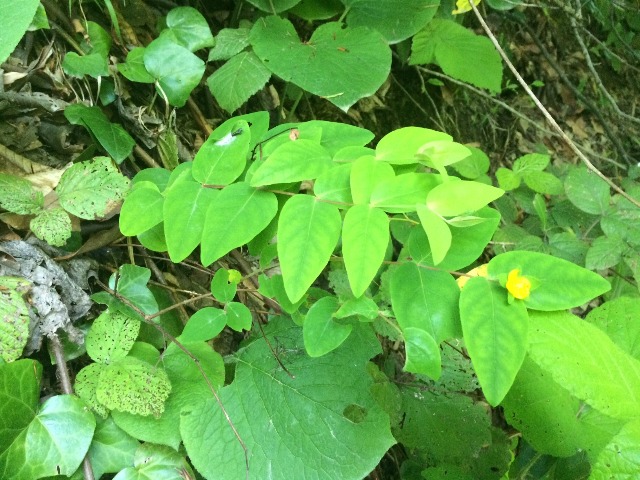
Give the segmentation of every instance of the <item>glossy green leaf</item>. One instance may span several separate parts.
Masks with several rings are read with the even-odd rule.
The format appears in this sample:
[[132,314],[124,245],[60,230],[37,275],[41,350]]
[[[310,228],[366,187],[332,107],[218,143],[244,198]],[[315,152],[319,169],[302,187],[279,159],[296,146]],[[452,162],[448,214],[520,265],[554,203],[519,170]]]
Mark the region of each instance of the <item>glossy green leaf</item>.
[[374,157],[370,156],[364,156],[352,163],[350,178],[351,195],[355,204],[369,204],[371,195],[377,185],[384,181],[389,181],[395,177],[395,173],[392,166],[387,163],[376,161]]
[[88,456],[90,460],[92,469],[96,478],[100,477],[105,473],[117,473],[133,464],[135,450],[140,446],[139,442],[121,429],[116,425],[111,417],[103,420],[98,420],[92,442],[88,452]]
[[436,188],[440,182],[439,178],[436,174],[420,173],[406,173],[380,182],[373,190],[370,201],[371,205],[391,213],[402,213],[416,211],[416,204],[424,204],[428,196],[429,192]]
[[61,247],[66,244],[72,233],[72,224],[69,216],[64,209],[58,207],[46,209],[40,212],[31,220],[29,225],[35,236],[51,245]]
[[212,185],[229,185],[241,175],[245,168],[251,135],[248,123],[244,120],[239,120],[232,123],[225,123],[216,129],[202,146],[194,158],[192,172],[194,179],[203,184]]
[[323,297],[311,306],[305,318],[303,326],[303,336],[305,348],[310,357],[320,357],[338,348],[349,336],[353,328],[350,324],[340,324],[334,320],[334,315],[340,306],[336,297]]
[[348,10],[346,19],[347,24],[352,27],[362,26],[375,29],[383,35],[388,43],[394,44],[413,36],[431,20],[437,11],[439,4],[439,0],[409,0],[398,2],[391,0],[342,0]]
[[[220,398],[244,443],[252,454],[249,458],[249,470],[254,478],[289,478],[292,472],[304,472],[307,477],[334,479],[363,478],[376,466],[389,447],[395,442],[389,431],[389,417],[382,410],[370,392],[373,382],[366,368],[368,361],[380,351],[379,343],[369,327],[357,326],[343,345],[320,358],[311,358],[305,354],[301,329],[284,318],[274,318],[265,327],[266,336],[279,352],[281,360],[295,378],[291,378],[278,364],[266,343],[260,337],[246,344],[239,354],[233,383],[219,391]],[[205,478],[237,480],[245,477],[246,468],[244,452],[215,400],[211,398],[183,410],[180,427],[186,450],[193,464]]]
[[459,315],[457,309],[458,300],[460,293],[459,288],[452,276],[446,272],[422,268],[409,261],[393,271],[390,287],[391,300],[396,319],[402,329],[412,327],[426,331],[433,337],[438,344],[444,340],[455,337],[460,336]]
[[135,142],[133,139],[121,125],[110,122],[99,107],[91,107],[81,104],[74,104],[66,107],[64,111],[64,115],[71,124],[84,126],[96,138],[98,142],[111,157],[119,164],[132,153]]
[[0,207],[12,212],[22,215],[26,215],[36,213],[44,207],[44,198],[42,192],[37,191],[28,180],[20,177],[3,173],[0,173]]
[[215,38],[215,46],[209,51],[208,60],[210,62],[220,60],[227,60],[244,50],[249,44],[249,37],[250,29],[241,27],[236,29],[228,28],[224,28],[219,31]]
[[485,37],[476,35],[473,31],[466,28],[452,20],[444,19],[434,19],[424,29],[413,37],[412,49],[410,64],[426,64],[435,63],[441,67],[446,74],[481,88],[486,88],[493,92],[501,91],[502,71],[501,59],[490,40]]
[[525,304],[521,301],[507,302],[507,291],[496,283],[488,281],[485,277],[473,277],[467,282],[462,290],[460,298],[460,316],[465,343],[484,394],[490,405],[495,406],[501,402],[511,387],[524,359],[527,348],[527,338],[529,327],[529,320]]
[[420,127],[405,127],[393,131],[384,136],[378,143],[376,147],[376,160],[383,161],[392,164],[409,164],[418,163],[417,153],[422,146],[430,142],[439,141],[452,141],[452,137],[445,133]]
[[166,252],[167,248],[166,241],[164,233],[164,224],[162,221],[161,223],[142,233],[138,235],[138,239],[143,246],[148,249],[152,251],[159,252]]
[[204,265],[208,265],[235,248],[247,243],[267,227],[277,213],[278,203],[275,194],[253,188],[244,182],[240,182],[225,187],[211,204],[208,211],[202,236],[201,258]]
[[346,212],[342,233],[342,251],[351,289],[355,297],[359,297],[365,292],[381,266],[389,241],[389,220],[386,214],[381,209],[372,208],[367,205],[355,205]]
[[295,195],[287,201],[281,211],[278,223],[278,252],[285,289],[290,300],[295,303],[303,296],[325,267],[339,239],[342,221],[338,208],[333,205],[320,202],[310,195]]
[[26,32],[33,18],[40,3],[38,0],[23,0],[15,1],[6,2],[3,6],[3,31],[0,43],[0,62],[4,63],[14,50]]
[[406,358],[404,369],[405,371],[425,375],[435,380],[439,380],[441,373],[441,357],[439,345],[430,333],[422,329],[414,327],[408,327],[403,329],[403,334],[405,342]]
[[352,163],[334,166],[319,176],[314,183],[314,192],[317,198],[322,200],[347,204],[353,203],[350,182]]
[[163,206],[164,227],[165,237],[169,255],[173,262],[180,262],[190,255],[196,247],[200,244],[205,227],[208,208],[213,204],[220,194],[217,190],[205,187],[196,182],[185,181],[173,185],[167,189],[166,196]]
[[504,191],[495,187],[477,182],[459,180],[461,181],[451,181],[445,182],[437,186],[430,191],[427,197],[427,205],[431,211],[442,216],[454,216],[476,211],[484,207],[491,202],[503,195]]
[[391,52],[389,46],[377,31],[364,27],[351,28],[337,22],[324,23],[315,30],[307,42],[301,42],[295,29],[290,21],[276,16],[260,18],[254,25],[251,31],[250,39],[254,52],[269,69],[285,81],[291,82],[311,93],[325,98],[346,112],[359,99],[374,94],[387,78],[391,63]]
[[232,301],[237,292],[237,282],[231,281],[230,277],[231,271],[220,267],[215,273],[211,281],[210,289],[213,296],[219,303],[227,303]]
[[565,191],[568,198],[572,204],[582,211],[592,214],[599,215],[604,214],[608,207],[611,199],[610,192],[610,187],[600,178],[585,168],[577,167],[570,171],[565,180]]
[[343,303],[334,315],[335,318],[345,318],[351,316],[358,316],[361,321],[366,320],[373,320],[378,316],[379,312],[378,306],[374,300],[366,296],[360,296],[362,297],[349,299]]
[[244,304],[237,302],[231,302],[225,306],[226,314],[226,324],[232,329],[238,332],[243,330],[250,331],[253,321],[251,311]]
[[144,64],[144,57],[145,49],[142,47],[136,47],[128,52],[125,63],[118,63],[117,66],[118,70],[124,77],[133,82],[142,83],[154,83],[154,78],[147,70]]
[[241,52],[234,56],[222,66],[215,71],[207,80],[207,85],[220,106],[228,112],[234,112],[265,85],[271,76],[271,72],[253,52]]
[[450,248],[452,243],[452,236],[450,228],[444,220],[438,215],[432,212],[426,205],[418,204],[416,207],[418,216],[421,224],[427,236],[431,250],[432,260],[435,266],[442,262]]
[[530,278],[533,282],[530,296],[523,301],[529,309],[548,311],[561,310],[577,307],[606,292],[611,288],[609,282],[600,276],[568,261],[540,253],[534,252],[514,251],[498,255],[489,262],[488,271],[491,276],[505,278],[514,269],[520,270],[520,275]]
[[256,170],[251,179],[251,186],[256,187],[281,183],[287,183],[306,180],[313,180],[334,166],[328,151],[316,142],[310,140],[298,139],[283,144],[276,148]]
[[132,347],[137,337],[140,330],[140,321],[124,314],[107,309],[93,322],[89,331],[85,338],[87,353],[95,362],[107,364],[112,363],[125,357]]
[[205,71],[205,63],[188,49],[176,43],[167,36],[161,36],[150,43],[146,48],[143,56],[145,68],[156,80],[163,96],[165,95],[171,105],[178,107],[184,106],[192,90],[198,85]]
[[223,310],[213,307],[204,307],[195,312],[188,320],[180,337],[180,342],[208,341],[217,336],[223,330],[226,325],[226,316]]
[[190,7],[179,7],[171,9],[166,18],[166,24],[170,31],[178,42],[192,52],[196,51],[202,48],[213,46],[214,40],[206,20],[202,14],[194,8]]
[[135,187],[127,196],[121,208],[119,220],[120,231],[126,236],[134,236],[146,231],[163,221],[163,210],[164,198],[160,192],[158,186],[150,181],[139,181],[135,183]]
[[34,359],[23,359],[13,362],[0,364],[0,463],[4,468],[0,468],[0,472],[5,471],[7,458],[6,453],[22,430],[26,429],[36,414],[40,392],[40,385],[42,374],[42,365]]
[[[602,331],[596,327],[567,312],[534,312],[531,317],[531,328],[529,346],[529,355],[539,366],[550,373],[553,379],[578,398],[609,416],[619,419],[637,419],[640,415],[640,362],[622,350]],[[551,356],[548,352],[555,352]]]

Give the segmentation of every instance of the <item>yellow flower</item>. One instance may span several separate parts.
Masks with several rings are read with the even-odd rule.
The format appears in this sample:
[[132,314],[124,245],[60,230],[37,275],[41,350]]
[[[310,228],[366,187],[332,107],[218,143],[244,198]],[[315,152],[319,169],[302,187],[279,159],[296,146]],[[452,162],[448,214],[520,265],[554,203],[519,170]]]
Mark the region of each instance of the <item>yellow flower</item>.
[[507,280],[506,287],[509,292],[514,298],[522,300],[528,298],[530,294],[531,286],[530,280],[526,277],[520,275],[520,269],[514,269],[509,272]]
[[[455,15],[465,13],[472,10],[469,0],[457,0],[456,3],[456,10],[452,11],[452,14]],[[474,4],[477,6],[481,1],[482,0],[474,0]]]
[[460,289],[464,288],[463,287],[471,277],[479,276],[484,277],[488,276],[488,264],[483,264],[473,269],[466,273],[466,275],[458,277],[456,281],[458,284]]

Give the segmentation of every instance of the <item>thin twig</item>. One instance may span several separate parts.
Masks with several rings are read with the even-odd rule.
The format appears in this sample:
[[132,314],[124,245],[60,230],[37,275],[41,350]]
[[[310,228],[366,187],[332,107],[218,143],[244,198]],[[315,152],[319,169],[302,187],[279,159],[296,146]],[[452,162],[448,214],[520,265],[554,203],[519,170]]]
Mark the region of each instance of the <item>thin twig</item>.
[[567,135],[529,87],[510,60],[494,35],[489,28],[473,0],[468,0],[471,6],[482,27],[509,68],[519,83],[540,110],[551,125],[560,135],[567,144],[587,167],[617,192],[634,205],[640,208],[640,202],[625,192],[595,167],[592,163],[579,149],[575,144]]

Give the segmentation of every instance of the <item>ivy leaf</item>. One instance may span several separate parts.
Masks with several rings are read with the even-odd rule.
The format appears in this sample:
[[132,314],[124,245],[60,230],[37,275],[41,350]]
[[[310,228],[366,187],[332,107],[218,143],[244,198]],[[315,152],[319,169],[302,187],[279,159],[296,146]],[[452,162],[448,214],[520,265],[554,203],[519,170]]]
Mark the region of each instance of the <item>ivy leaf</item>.
[[191,7],[178,7],[172,9],[168,14],[166,18],[166,24],[171,33],[178,42],[192,52],[196,51],[203,48],[213,46],[214,40],[211,31],[204,16],[197,10]]
[[107,418],[98,420],[93,438],[88,454],[95,477],[99,478],[105,473],[117,473],[133,464],[135,452],[140,445],[138,441],[129,435],[117,426],[112,418]]
[[524,359],[527,348],[527,338],[529,327],[529,320],[526,307],[522,301],[507,302],[507,292],[501,286],[482,277],[473,277],[465,284],[460,297],[460,315],[464,339],[479,381],[486,398],[490,405],[495,406],[501,402],[511,387]]
[[220,106],[228,112],[233,112],[241,106],[253,95],[264,86],[271,76],[271,72],[253,52],[242,52],[234,56],[221,67],[216,70],[207,80],[207,84],[211,92],[218,102]]
[[84,126],[95,137],[98,142],[111,157],[119,164],[132,153],[135,144],[133,139],[121,125],[112,123],[108,119],[100,109],[99,107],[91,107],[81,104],[74,104],[66,107],[64,111],[64,115],[71,124]]
[[[239,356],[233,383],[218,393],[240,436],[252,454],[249,458],[251,475],[257,478],[288,478],[292,472],[305,472],[308,477],[327,478],[363,478],[379,461],[389,447],[395,442],[389,431],[389,419],[372,396],[370,390],[373,382],[366,368],[369,359],[380,351],[379,343],[369,327],[358,326],[343,345],[319,359],[310,358],[304,352],[301,329],[284,318],[271,319],[265,330],[270,342],[280,350],[282,360],[296,378],[292,378],[280,368],[266,344],[261,338],[248,343]],[[215,400],[208,401],[183,409],[180,428],[187,452],[195,467],[205,478],[230,479],[244,478],[246,470],[244,452]],[[212,458],[224,460],[212,462]]]
[[22,215],[34,214],[41,210],[44,205],[44,198],[42,193],[34,189],[32,184],[26,179],[4,173],[0,173],[0,206],[8,211]]
[[293,25],[290,21],[277,16],[268,16],[258,20],[251,29],[250,39],[254,52],[269,69],[285,81],[289,81],[314,94],[326,98],[345,112],[359,99],[374,94],[387,78],[391,64],[391,52],[386,40],[376,31],[366,27],[349,28],[338,22],[329,22],[323,24],[315,30],[308,42],[302,43]]
[[144,56],[145,48],[141,47],[136,47],[128,52],[125,63],[118,63],[117,67],[119,72],[130,81],[140,83],[154,83],[154,78],[147,70],[144,64]]
[[299,194],[292,197],[287,201],[282,209],[278,222],[278,242],[277,246],[285,289],[291,302],[295,303],[303,296],[325,267],[339,239],[342,221],[338,208],[333,205],[317,201],[313,196]]
[[120,312],[114,311],[107,309],[93,322],[89,331],[85,339],[87,354],[96,362],[105,364],[109,364],[122,359],[127,355],[134,344],[140,330],[140,321],[130,317]]
[[348,337],[353,329],[352,325],[337,323],[333,318],[339,307],[339,303],[336,297],[328,296],[320,299],[309,308],[303,324],[303,336],[305,348],[310,357],[320,357],[338,348]]
[[80,218],[91,220],[100,219],[113,210],[123,198],[129,187],[129,179],[123,176],[108,157],[96,157],[92,160],[76,163],[64,172],[56,189],[61,206],[68,212]]
[[501,59],[490,40],[485,37],[475,35],[472,31],[451,20],[443,19],[434,19],[421,31],[413,37],[412,50],[410,61],[412,65],[434,63],[440,66],[444,72],[455,78],[472,84],[481,88],[486,88],[493,92],[501,92],[502,72]]

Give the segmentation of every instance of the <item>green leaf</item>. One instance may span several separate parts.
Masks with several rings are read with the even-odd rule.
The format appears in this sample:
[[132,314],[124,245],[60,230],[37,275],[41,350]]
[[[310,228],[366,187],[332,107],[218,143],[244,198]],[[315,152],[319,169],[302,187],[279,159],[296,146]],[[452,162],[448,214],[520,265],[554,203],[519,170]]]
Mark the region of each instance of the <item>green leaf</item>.
[[381,266],[389,241],[389,220],[387,216],[382,210],[365,205],[355,205],[346,212],[342,234],[342,251],[351,289],[355,297],[360,297],[366,290]]
[[163,221],[163,210],[164,198],[160,192],[158,186],[150,181],[137,181],[133,190],[129,192],[121,208],[119,220],[120,231],[126,236],[133,236],[138,235],[150,229]]
[[215,337],[223,330],[226,325],[226,316],[223,310],[213,307],[205,307],[200,309],[190,317],[186,324],[182,333],[179,338],[181,342],[208,341]]
[[389,181],[395,177],[395,173],[392,166],[387,163],[376,161],[374,157],[370,156],[365,156],[358,159],[351,164],[350,182],[351,194],[354,204],[368,204],[371,198],[371,194],[378,184],[384,181]]
[[496,171],[496,177],[498,181],[499,186],[504,190],[508,191],[517,189],[520,185],[522,180],[521,177],[516,174],[511,170],[507,168],[501,167]]
[[226,28],[221,29],[216,36],[214,48],[209,51],[208,60],[210,62],[220,60],[227,60],[244,50],[249,44],[249,37],[250,29],[241,27],[236,29]]
[[441,170],[443,167],[457,163],[471,155],[471,151],[465,146],[458,143],[446,140],[435,141],[429,142],[421,146],[417,153],[418,160],[427,166]]
[[452,20],[442,19],[434,19],[421,31],[413,37],[412,49],[410,64],[424,64],[435,63],[441,67],[446,74],[481,88],[486,88],[493,92],[500,92],[501,88],[502,74],[501,58],[488,38],[476,35],[470,30]]
[[637,298],[625,297],[620,297],[608,301],[596,308],[590,311],[586,319],[606,333],[615,344],[638,360],[640,360],[640,323],[635,319],[640,318],[640,300]]
[[298,139],[294,141],[289,141],[277,147],[255,171],[251,179],[251,186],[256,187],[314,179],[328,170],[333,166],[329,152],[323,147],[313,140]]
[[339,319],[351,316],[357,316],[367,320],[373,320],[378,316],[379,312],[378,306],[373,299],[366,296],[360,296],[362,297],[349,299],[341,305],[337,312],[335,312],[334,317]]
[[[374,134],[370,131],[360,127],[339,122],[335,122],[320,120],[312,120],[303,124],[299,127],[315,128],[319,127],[321,130],[321,137],[320,144],[329,151],[331,155],[335,156],[339,150],[349,147],[357,147],[361,149],[374,138]],[[372,153],[370,149],[363,149],[366,151],[365,155]]]
[[605,448],[600,452],[595,462],[592,466],[590,478],[611,478],[609,479],[633,478],[640,469],[640,420],[636,420],[627,423]]
[[585,268],[592,270],[604,270],[615,266],[621,261],[622,255],[628,247],[624,241],[618,236],[602,236],[595,239],[587,251],[585,262]]
[[72,233],[72,226],[70,217],[62,208],[58,207],[40,211],[30,222],[30,227],[35,236],[51,245],[61,247],[66,244]]
[[383,35],[388,43],[393,44],[411,37],[431,21],[439,6],[439,0],[407,0],[400,2],[389,0],[384,1],[376,0],[344,0],[343,2],[348,11],[346,22],[351,27],[357,27],[361,26],[375,29]]
[[177,41],[192,52],[196,51],[203,48],[213,46],[214,40],[206,20],[202,14],[194,8],[190,7],[179,7],[171,9],[166,18],[166,24]]
[[187,181],[175,183],[166,192],[163,208],[164,226],[165,237],[169,255],[173,262],[180,262],[189,256],[202,240],[202,235],[205,228],[208,208],[213,204],[220,194],[217,190],[205,187],[197,182]]
[[488,173],[490,165],[490,159],[486,154],[476,147],[467,147],[471,152],[471,156],[463,159],[457,163],[453,164],[453,168],[462,176],[471,180],[475,180]]
[[564,186],[561,180],[552,174],[547,172],[531,172],[522,176],[526,185],[535,192],[548,195],[561,195],[564,191]]
[[577,167],[570,171],[565,180],[565,191],[568,198],[572,204],[582,211],[592,214],[599,215],[603,215],[609,206],[611,198],[610,193],[610,187],[600,178],[585,168]]
[[452,141],[452,137],[445,133],[420,127],[405,127],[393,131],[384,136],[378,143],[376,147],[376,160],[399,165],[413,164],[418,162],[417,154],[419,149],[425,144],[436,141]]
[[444,340],[461,335],[457,306],[460,293],[458,285],[448,272],[432,270],[420,267],[414,263],[408,262],[395,269],[392,274],[390,288],[391,300],[396,319],[402,329],[412,327],[426,331],[433,337],[438,344]]
[[[292,472],[305,472],[306,477],[340,479],[363,478],[376,466],[389,447],[395,442],[389,431],[389,418],[372,396],[370,390],[373,382],[366,368],[368,360],[380,352],[379,342],[368,327],[356,327],[343,345],[319,359],[305,355],[301,329],[284,318],[271,319],[265,330],[268,340],[280,350],[282,361],[296,378],[291,378],[279,366],[265,342],[260,337],[248,343],[239,355],[233,383],[219,391],[219,396],[247,448],[252,454],[249,458],[249,470],[254,478],[290,478]],[[212,398],[183,410],[180,428],[188,455],[193,464],[205,478],[230,479],[244,478],[246,469],[244,452],[219,406]],[[215,458],[225,461],[210,461]]]
[[128,52],[125,63],[121,63],[117,64],[118,71],[126,78],[132,82],[143,83],[153,83],[155,79],[147,70],[144,64],[144,58],[145,48],[141,47],[136,47]]
[[85,338],[87,353],[95,362],[109,364],[122,359],[127,355],[135,342],[140,330],[140,321],[132,318],[120,312],[115,312],[107,309],[94,321],[88,333]]
[[153,414],[156,418],[160,416],[164,410],[164,403],[171,390],[171,384],[164,370],[152,366],[147,363],[131,357],[126,357],[109,365],[101,371],[96,390],[96,400],[107,408],[113,410],[118,410],[144,416]]
[[171,105],[178,107],[184,106],[191,92],[199,83],[205,71],[205,63],[188,49],[174,42],[167,36],[162,36],[152,41],[146,48],[143,57],[146,70],[157,80],[161,95],[165,95]]
[[259,59],[253,52],[241,52],[234,56],[221,67],[216,70],[207,80],[207,85],[221,107],[230,113],[236,110],[264,86],[271,76],[271,72]]
[[227,303],[232,301],[237,292],[237,282],[230,281],[230,275],[231,271],[220,267],[215,273],[211,281],[210,289],[213,296],[219,303]]
[[352,163],[334,166],[318,177],[314,183],[314,193],[318,199],[333,202],[337,202],[346,204],[350,204],[354,203],[352,199],[351,192],[350,179]]
[[313,282],[320,274],[326,265],[339,239],[342,221],[338,208],[332,205],[317,201],[314,197],[307,195],[295,195],[287,201],[281,211],[278,223],[278,252],[285,289],[290,300],[294,303],[301,299]]
[[44,198],[42,193],[34,189],[32,185],[28,180],[12,175],[0,173],[0,206],[8,211],[22,215],[26,215],[36,213],[44,207]]
[[567,312],[532,312],[529,346],[529,355],[539,366],[550,373],[553,379],[578,398],[607,415],[617,419],[638,419],[640,408],[640,362],[619,348],[603,331]]
[[529,321],[526,307],[522,301],[507,302],[507,292],[495,282],[491,282],[483,277],[473,277],[465,284],[460,297],[460,316],[465,343],[484,394],[490,405],[495,406],[501,402],[511,387],[524,359],[527,347],[527,336],[529,328]]
[[22,294],[27,292],[30,285],[29,281],[16,277],[0,276],[0,317],[3,321],[0,324],[0,359],[8,363],[17,360],[22,354],[23,349],[27,344],[29,337],[29,326],[30,322],[29,309],[22,296]]
[[476,211],[503,195],[504,191],[495,187],[477,182],[459,180],[461,181],[451,181],[445,182],[437,186],[430,191],[427,197],[427,205],[430,210],[435,213],[442,216],[454,216]]
[[105,151],[119,164],[132,153],[135,142],[133,139],[121,125],[110,122],[99,107],[91,107],[81,104],[74,104],[66,107],[64,111],[64,115],[71,124],[77,125],[81,125],[88,129]]
[[310,357],[320,357],[338,348],[349,336],[353,328],[351,324],[341,324],[336,322],[333,317],[339,308],[339,303],[336,297],[329,296],[322,298],[312,305],[305,318],[303,326],[303,336],[305,348]]
[[298,35],[290,21],[276,16],[260,18],[251,29],[250,39],[254,52],[269,69],[285,81],[290,82],[315,95],[324,97],[346,112],[360,98],[373,95],[384,82],[389,74],[391,62],[391,52],[388,45],[379,33],[366,27],[351,28],[337,22],[324,23],[315,30],[308,42],[300,42]]
[[88,42],[86,39],[81,46],[86,54],[81,56],[74,52],[70,52],[66,54],[62,65],[65,72],[69,75],[77,77],[82,77],[88,75],[96,78],[109,75],[108,62],[108,54],[111,47],[111,37],[100,25],[89,20],[87,24]]
[[606,292],[611,288],[609,282],[600,276],[568,261],[536,252],[514,251],[501,254],[495,257],[489,262],[488,271],[491,276],[496,277],[504,276],[505,280],[508,273],[515,269],[520,270],[520,275],[533,280],[530,296],[523,300],[528,309],[548,311],[561,310],[577,307]]
[[[158,304],[153,294],[147,286],[151,273],[149,269],[135,265],[127,264],[123,264],[118,271],[119,275],[117,281],[117,292],[122,296],[129,300],[146,314],[153,314],[158,312]],[[114,273],[109,280],[109,287],[116,290],[116,278]]]
[[371,205],[391,213],[401,213],[416,211],[416,204],[424,204],[430,191],[437,187],[440,182],[439,178],[436,174],[422,173],[407,173],[379,182],[372,192],[370,201]]
[[445,257],[451,246],[452,240],[451,230],[445,221],[438,215],[434,213],[425,205],[416,205],[418,217],[423,228],[427,236],[431,250],[432,260],[434,265],[438,265]]
[[244,304],[237,302],[232,302],[227,304],[225,308],[226,312],[226,321],[228,326],[235,331],[240,332],[243,330],[250,331],[253,321],[251,311]]
[[0,62],[4,63],[14,50],[26,32],[33,18],[40,3],[38,0],[15,0],[7,2],[3,5],[3,28],[0,37]]
[[262,11],[274,14],[282,12],[289,9],[293,7],[301,1],[299,0],[249,0],[249,3],[253,5]]
[[100,375],[107,367],[106,365],[97,363],[91,363],[79,371],[76,376],[74,386],[75,393],[96,413],[103,418],[107,418],[109,411],[96,397],[96,391],[99,383]]
[[515,174],[520,176],[524,176],[530,173],[541,172],[549,165],[550,160],[550,156],[546,154],[533,153],[522,156],[515,160],[512,169]]
[[56,189],[61,206],[68,212],[78,217],[89,220],[100,219],[112,210],[119,201],[123,198],[129,187],[129,180],[121,174],[108,157],[96,157],[92,160],[76,163],[64,172]]
[[163,445],[155,445],[151,443],[146,443],[139,446],[135,453],[133,461],[134,466],[123,469],[113,480],[181,480],[185,478],[195,478],[194,472],[184,457],[174,449]]
[[244,182],[240,182],[225,187],[211,204],[208,210],[202,235],[201,257],[203,265],[208,265],[237,247],[246,244],[267,227],[278,211],[278,202],[275,194],[253,188]]
[[228,185],[237,179],[244,171],[251,138],[251,133],[247,121],[239,120],[232,123],[225,123],[214,130],[195,156],[192,170],[193,178],[200,183],[210,185]]
[[[42,374],[42,365],[34,359],[24,359],[13,362],[0,364],[0,465],[7,467],[7,450],[15,446],[15,441],[28,426],[37,413],[38,402],[40,395],[40,385]],[[7,468],[0,468],[0,471],[5,472]]]
[[422,329],[413,327],[406,327],[403,331],[406,353],[406,360],[404,370],[408,372],[416,373],[425,375],[435,380],[439,379],[441,375],[441,357],[439,345],[430,333]]
[[89,449],[88,454],[95,477],[99,478],[105,473],[117,473],[133,464],[135,451],[139,446],[139,442],[135,439],[126,433],[116,425],[111,417],[103,420],[98,420],[94,436]]

